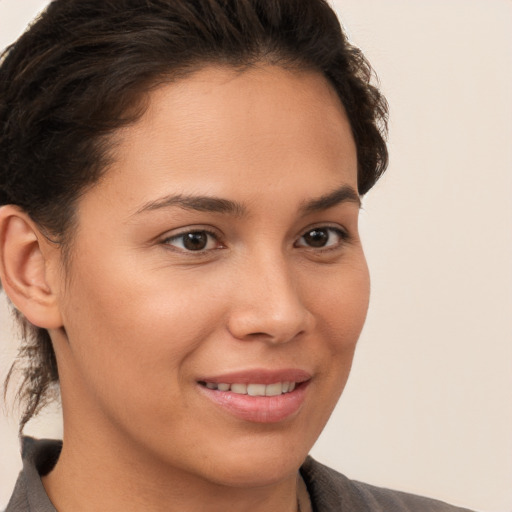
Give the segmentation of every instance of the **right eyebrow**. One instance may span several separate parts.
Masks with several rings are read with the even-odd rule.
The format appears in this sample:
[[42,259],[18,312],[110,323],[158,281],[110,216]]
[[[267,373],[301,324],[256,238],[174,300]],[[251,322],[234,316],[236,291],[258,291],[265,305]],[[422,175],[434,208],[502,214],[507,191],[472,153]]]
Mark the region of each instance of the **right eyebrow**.
[[305,202],[300,209],[306,214],[313,213],[329,209],[339,204],[348,202],[356,204],[360,209],[361,205],[361,200],[356,190],[352,187],[348,185],[345,185],[337,189],[318,198]]
[[206,212],[226,214],[231,214],[240,217],[246,215],[247,211],[246,207],[242,204],[238,202],[213,196],[205,196],[185,195],[180,194],[176,195],[170,195],[148,202],[138,209],[135,215],[145,212],[176,206],[188,210],[192,210],[202,212]]

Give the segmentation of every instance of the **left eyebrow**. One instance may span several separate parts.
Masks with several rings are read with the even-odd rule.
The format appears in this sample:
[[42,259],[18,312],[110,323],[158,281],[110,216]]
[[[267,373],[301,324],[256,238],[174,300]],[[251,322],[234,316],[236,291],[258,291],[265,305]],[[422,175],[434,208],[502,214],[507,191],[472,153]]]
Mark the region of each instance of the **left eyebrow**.
[[300,210],[304,215],[323,211],[345,202],[355,203],[360,209],[361,205],[361,199],[355,189],[347,185],[342,186],[342,187],[324,195],[318,198],[306,201],[302,205]]
[[170,195],[147,203],[137,210],[136,215],[148,211],[152,211],[164,208],[179,207],[184,209],[205,212],[227,214],[231,214],[242,218],[246,213],[246,208],[238,202],[212,196],[205,196],[183,195],[180,194],[176,195]]

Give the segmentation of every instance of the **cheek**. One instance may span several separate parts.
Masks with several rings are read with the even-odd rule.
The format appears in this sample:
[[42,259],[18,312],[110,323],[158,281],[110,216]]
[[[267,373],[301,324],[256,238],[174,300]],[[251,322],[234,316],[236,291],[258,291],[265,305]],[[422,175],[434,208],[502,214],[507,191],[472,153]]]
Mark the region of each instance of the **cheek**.
[[[133,274],[119,265],[104,269],[96,267],[93,274],[86,271],[91,266],[83,266],[72,279],[72,286],[64,303],[66,329],[73,359],[73,364],[82,380],[81,385],[93,390],[94,394],[112,403],[119,403],[120,396],[126,397],[128,393],[134,403],[149,407],[153,397],[163,394],[168,395],[178,388],[176,383],[187,377],[187,362],[201,345],[219,326],[221,301],[212,300],[212,295],[190,284],[192,279],[165,278],[165,272],[156,272],[157,278],[152,278],[149,272]],[[129,405],[123,397],[122,402]]]
[[370,284],[368,269],[364,257],[361,252],[361,257],[353,260],[353,264],[345,265],[333,272],[328,282],[329,286],[325,285],[325,293],[318,293],[317,324],[323,344],[325,365],[322,365],[321,374],[324,408],[319,407],[318,414],[326,421],[334,408],[346,384],[350,372],[357,343],[365,321],[369,302]]
[[345,265],[328,270],[327,275],[317,279],[317,288],[312,306],[315,312],[317,334],[310,341],[315,344],[313,355],[320,354],[319,359],[318,372],[315,383],[315,399],[311,407],[311,416],[319,420],[310,428],[314,428],[312,439],[318,437],[336,405],[348,379],[358,339],[365,321],[369,300],[370,283],[366,261],[362,258],[351,265]]
[[370,287],[370,280],[365,258],[361,257],[352,264],[335,270],[326,279],[325,292],[315,294],[318,302],[316,306],[319,328],[325,331],[325,336],[333,352],[349,350],[353,352],[365,321],[369,303]]

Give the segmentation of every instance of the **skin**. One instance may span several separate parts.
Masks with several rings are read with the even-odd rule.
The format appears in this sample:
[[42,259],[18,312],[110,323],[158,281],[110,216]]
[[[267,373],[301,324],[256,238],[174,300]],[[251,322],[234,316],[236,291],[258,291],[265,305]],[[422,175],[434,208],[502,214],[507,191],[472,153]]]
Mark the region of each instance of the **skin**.
[[[346,383],[356,345],[366,315],[369,293],[368,272],[358,233],[359,204],[356,197],[321,206],[318,200],[341,188],[357,190],[357,162],[355,146],[346,114],[334,90],[319,73],[286,70],[262,64],[243,72],[209,66],[176,83],[152,91],[147,113],[135,124],[117,133],[115,160],[103,179],[83,195],[77,206],[78,222],[69,263],[64,271],[59,251],[40,242],[39,268],[44,260],[46,294],[52,297],[54,310],[48,325],[59,363],[64,421],[64,448],[55,469],[42,480],[57,510],[148,510],[155,511],[296,510],[297,470],[324,427]],[[282,422],[260,423],[234,417],[200,393],[198,378],[256,368],[299,368],[312,375],[300,409]],[[237,203],[236,211],[200,211],[175,204],[162,206],[162,198],[180,193],[181,197],[213,196]],[[212,232],[203,251],[186,250],[181,234],[199,230]],[[325,236],[325,247],[310,246],[312,228],[320,229]],[[305,211],[305,203],[318,205]]]

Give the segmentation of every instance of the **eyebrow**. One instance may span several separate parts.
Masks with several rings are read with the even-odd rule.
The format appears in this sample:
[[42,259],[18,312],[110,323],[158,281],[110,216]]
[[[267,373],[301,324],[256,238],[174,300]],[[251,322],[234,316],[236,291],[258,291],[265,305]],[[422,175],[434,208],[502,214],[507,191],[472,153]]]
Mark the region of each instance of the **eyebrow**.
[[[232,200],[210,196],[201,196],[177,194],[179,195],[170,195],[144,204],[136,213],[136,215],[144,212],[177,206],[184,209],[203,212],[226,214],[230,214],[239,217],[241,217],[247,214],[247,208],[241,203]],[[359,196],[355,189],[347,185],[345,185],[340,188],[317,198],[303,202],[299,210],[304,215],[326,210],[343,203],[350,202],[354,203],[361,208],[361,201]]]
[[147,203],[140,208],[136,213],[137,214],[144,212],[149,211],[176,206],[184,209],[204,212],[230,214],[240,217],[246,215],[246,209],[244,205],[238,202],[212,196],[207,196],[185,195],[180,194],[176,195],[170,195]]
[[333,207],[346,202],[355,203],[360,209],[361,205],[361,200],[356,190],[350,186],[346,185],[343,186],[318,198],[307,201],[303,203],[300,209],[305,215],[326,210]]

